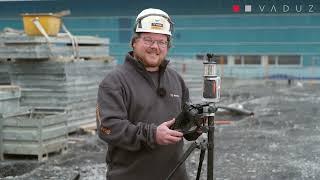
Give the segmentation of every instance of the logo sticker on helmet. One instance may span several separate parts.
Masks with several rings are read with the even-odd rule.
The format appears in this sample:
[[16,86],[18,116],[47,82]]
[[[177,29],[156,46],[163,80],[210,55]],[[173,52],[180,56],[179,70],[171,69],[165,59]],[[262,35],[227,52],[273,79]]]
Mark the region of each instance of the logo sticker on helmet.
[[151,29],[161,29],[159,30],[163,29],[163,24],[161,23],[151,23]]

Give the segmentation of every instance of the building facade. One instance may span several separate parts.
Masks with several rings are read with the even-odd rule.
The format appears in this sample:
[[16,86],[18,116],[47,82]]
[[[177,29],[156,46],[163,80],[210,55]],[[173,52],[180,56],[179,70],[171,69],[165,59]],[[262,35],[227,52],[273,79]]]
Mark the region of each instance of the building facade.
[[[112,1],[86,0],[61,0],[52,1],[30,1],[0,2],[0,28],[9,27],[20,29],[24,28],[19,14],[27,12],[31,13],[40,12],[55,12],[67,9],[71,9],[71,15],[63,18],[64,23],[74,35],[90,35],[110,38],[110,55],[115,57],[120,63],[126,52],[131,49],[129,43],[136,16],[141,10],[148,7],[159,8],[171,15],[175,24],[173,46],[170,51],[170,57],[180,59],[202,59],[206,53],[213,53],[221,56],[218,63],[235,67],[287,67],[291,68],[314,67],[320,66],[320,1],[316,0],[305,1],[301,0],[258,0],[226,1],[221,0],[213,1],[207,0],[193,1],[187,0],[182,2],[178,0],[172,1],[165,0],[161,1],[150,0],[146,1],[139,0],[135,1],[125,0]],[[319,76],[315,74],[307,77]]]

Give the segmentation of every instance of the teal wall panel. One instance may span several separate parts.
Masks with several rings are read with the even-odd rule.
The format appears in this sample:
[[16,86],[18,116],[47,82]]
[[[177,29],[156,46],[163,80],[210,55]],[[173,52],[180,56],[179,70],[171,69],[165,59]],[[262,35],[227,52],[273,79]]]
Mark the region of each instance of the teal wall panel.
[[70,18],[67,17],[63,18],[65,24],[69,24],[67,25],[70,26],[74,29],[94,29],[98,28],[113,29],[118,27],[118,22],[117,18],[99,17],[86,17]]
[[1,32],[3,28],[8,27],[16,29],[23,29],[23,23],[21,18],[0,18],[0,30]]
[[256,27],[261,27],[295,26],[303,27],[304,26],[311,26],[320,25],[319,14],[289,14],[285,15],[285,14],[280,15],[272,14],[262,14],[258,15],[210,15],[188,16],[172,16],[175,23],[175,26],[179,28],[184,27],[217,27],[215,28],[224,27],[229,27],[233,28],[242,27],[249,27],[247,26]]
[[176,45],[176,48],[171,49],[170,53],[174,54],[178,54],[181,55],[185,54],[188,55],[192,54],[194,55],[197,53],[206,53],[208,52],[222,54],[231,54],[229,55],[239,54],[246,55],[244,54],[266,55],[270,55],[274,54],[279,55],[291,54],[296,55],[320,54],[319,49],[320,51],[319,47],[312,45],[302,45],[304,46],[288,45],[285,46],[281,45],[243,45],[241,44],[237,45],[233,45],[229,44],[231,45],[196,45],[194,46],[190,45],[186,46],[182,46]]
[[203,29],[197,30],[193,29],[191,30],[185,29],[175,33],[179,36],[176,41],[183,42],[262,42],[260,43],[269,42],[320,42],[320,38],[319,34],[320,30],[320,26],[315,28],[309,29],[308,28],[304,29],[291,28],[285,29],[280,28],[278,29],[249,29],[251,28],[243,29],[223,29],[201,30]]

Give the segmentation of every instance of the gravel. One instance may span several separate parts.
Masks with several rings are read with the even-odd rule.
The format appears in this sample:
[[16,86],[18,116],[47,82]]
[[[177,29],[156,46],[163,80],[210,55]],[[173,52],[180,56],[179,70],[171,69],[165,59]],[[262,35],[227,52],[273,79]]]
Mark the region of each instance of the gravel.
[[[217,114],[215,120],[229,120],[233,123],[226,125],[215,125],[214,176],[216,180],[250,179],[269,180],[312,180],[320,179],[320,129],[320,91],[319,84],[303,82],[297,82],[290,86],[275,83],[252,85],[240,85],[223,92],[220,104],[242,107],[255,113],[253,117],[243,116],[221,115]],[[35,159],[24,159],[8,158],[0,163],[0,179],[60,179],[105,180],[106,167],[105,160],[106,145],[98,139],[96,135],[80,132],[70,135],[68,153],[51,155],[48,161],[39,164]],[[195,179],[200,151],[196,149],[186,161],[188,171],[191,179]],[[205,180],[207,171],[207,159],[205,159],[202,168],[201,180]],[[186,141],[186,148],[193,142]]]

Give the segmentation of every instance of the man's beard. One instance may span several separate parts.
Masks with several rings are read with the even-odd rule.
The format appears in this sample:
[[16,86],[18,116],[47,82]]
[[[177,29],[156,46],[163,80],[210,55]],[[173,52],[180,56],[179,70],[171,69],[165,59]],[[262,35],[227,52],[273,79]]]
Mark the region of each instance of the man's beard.
[[[146,57],[143,57],[138,54],[139,53],[134,53],[134,58],[138,60],[143,63],[143,64],[146,68],[150,67],[151,68],[159,67],[162,62],[163,62],[164,58],[160,59],[160,58],[161,57],[157,57],[159,58],[157,61],[151,61],[151,62],[147,60],[146,61]],[[146,52],[145,55],[147,54]]]

